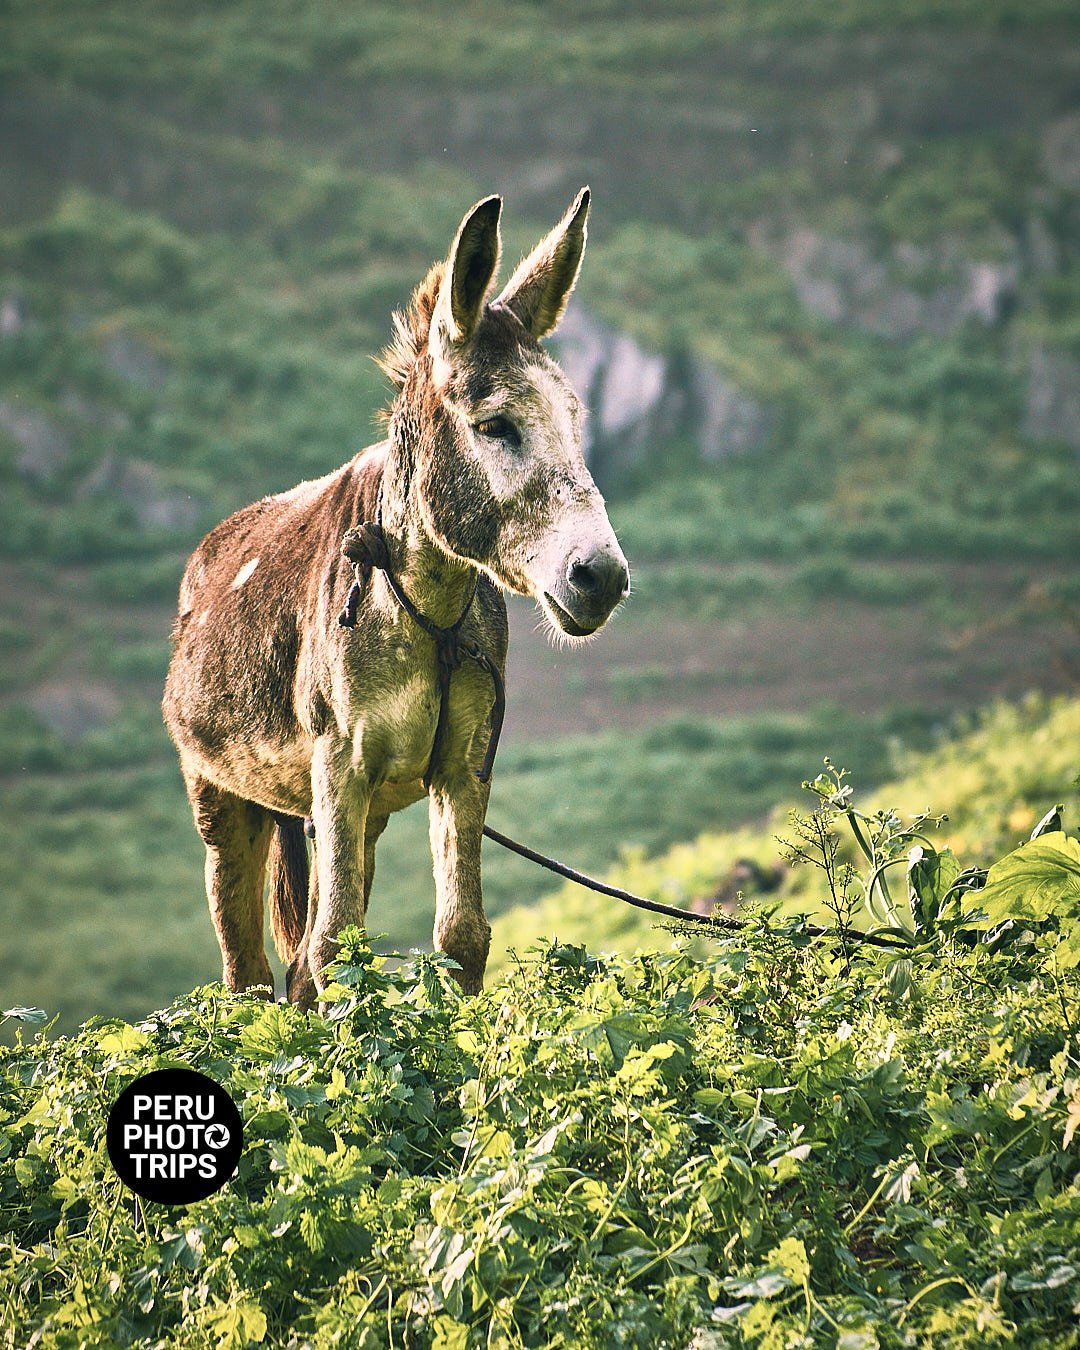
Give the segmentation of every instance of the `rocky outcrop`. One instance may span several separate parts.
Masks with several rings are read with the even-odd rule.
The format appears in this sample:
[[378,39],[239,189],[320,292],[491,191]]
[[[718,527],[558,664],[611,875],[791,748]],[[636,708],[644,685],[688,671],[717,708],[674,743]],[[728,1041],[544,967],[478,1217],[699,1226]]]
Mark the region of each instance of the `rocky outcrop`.
[[1070,190],[1080,189],[1080,113],[1075,111],[1052,122],[1045,130],[1041,139],[1042,163],[1046,175],[1056,186]]
[[1022,429],[1025,435],[1033,439],[1063,441],[1080,455],[1080,361],[1065,352],[1038,345],[1032,354],[1029,364]]
[[8,339],[20,336],[27,326],[28,318],[25,300],[18,292],[9,292],[0,299],[0,338]]
[[0,434],[9,437],[16,446],[15,465],[19,473],[39,485],[49,485],[58,478],[70,458],[72,451],[72,440],[67,430],[59,422],[37,409],[23,405],[14,399],[2,399],[0,403]]
[[764,445],[774,429],[775,414],[716,370],[690,354],[663,355],[646,351],[630,336],[612,329],[579,305],[573,305],[560,326],[556,345],[559,362],[589,410],[586,432],[586,454],[597,481],[604,490],[616,489],[646,461],[654,447],[682,438],[691,444],[704,462],[718,462],[730,456],[756,451]]
[[165,360],[150,343],[137,334],[123,329],[118,329],[105,335],[102,344],[102,356],[106,368],[125,382],[147,390],[158,390],[165,384],[169,373],[169,367]]
[[[80,429],[109,433],[127,430],[130,420],[124,412],[91,399],[71,385],[60,392],[58,402],[65,415],[63,422],[32,406],[24,406],[17,396],[0,400],[0,437],[9,438],[15,445],[14,465],[19,474],[39,487],[53,487],[73,465]],[[125,457],[110,449],[75,487],[75,498],[83,500],[109,495],[127,505],[139,529],[155,532],[189,532],[196,524],[203,505],[185,491],[169,486],[161,469],[147,461]],[[162,388],[170,371],[163,357],[140,335],[117,327],[102,336],[100,344],[104,364],[116,377],[151,392]],[[19,339],[29,323],[25,303],[17,292],[0,298],[0,338]]]
[[1004,320],[1015,303],[1021,268],[1014,241],[1003,238],[998,262],[967,257],[962,242],[945,237],[931,248],[901,243],[881,256],[863,234],[827,235],[804,227],[778,234],[769,222],[761,222],[748,233],[753,246],[780,263],[791,279],[802,306],[825,319],[888,338],[904,340],[923,332],[946,337],[971,320],[991,326]]
[[[197,522],[202,505],[190,493],[169,486],[160,468],[145,460],[124,458],[110,450],[78,485],[75,491],[76,500],[110,496],[127,505],[139,529],[157,532],[189,531]],[[0,400],[0,435],[8,435],[16,445],[15,466],[20,474],[43,488],[55,484],[70,464],[74,446],[72,435],[61,423],[32,408],[24,408],[12,400]],[[65,407],[78,413],[83,420],[107,426],[111,419],[99,408],[73,394],[64,400]]]
[[79,486],[78,496],[84,499],[107,495],[120,500],[129,508],[137,526],[143,530],[155,532],[189,532],[197,522],[202,506],[190,493],[168,485],[161,470],[150,462],[138,459],[124,459],[110,451]]
[[34,693],[28,705],[33,714],[64,743],[70,745],[78,744],[92,731],[106,724],[116,717],[122,706],[118,693],[110,683],[71,679],[55,679],[41,685]]
[[703,362],[692,359],[689,363],[689,405],[692,416],[691,434],[701,456],[707,462],[718,462],[731,456],[754,452],[762,448],[774,431],[776,423],[775,410],[758,401]]

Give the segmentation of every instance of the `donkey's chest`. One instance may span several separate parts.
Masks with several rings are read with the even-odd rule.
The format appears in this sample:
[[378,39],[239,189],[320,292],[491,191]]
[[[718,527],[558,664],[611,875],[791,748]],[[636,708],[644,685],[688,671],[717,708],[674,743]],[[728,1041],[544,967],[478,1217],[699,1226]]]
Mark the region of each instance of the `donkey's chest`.
[[438,716],[438,694],[433,680],[419,672],[381,689],[375,698],[370,690],[357,690],[351,720],[354,751],[353,765],[372,781],[406,781],[423,777],[431,753]]
[[[354,768],[374,784],[417,784],[426,774],[432,757],[440,710],[440,697],[433,658],[418,662],[410,651],[406,659],[383,668],[381,679],[358,679],[350,697]],[[452,674],[443,744],[439,747],[440,769],[449,769],[465,763],[480,729],[486,725],[491,703],[490,683],[477,670],[464,666]]]

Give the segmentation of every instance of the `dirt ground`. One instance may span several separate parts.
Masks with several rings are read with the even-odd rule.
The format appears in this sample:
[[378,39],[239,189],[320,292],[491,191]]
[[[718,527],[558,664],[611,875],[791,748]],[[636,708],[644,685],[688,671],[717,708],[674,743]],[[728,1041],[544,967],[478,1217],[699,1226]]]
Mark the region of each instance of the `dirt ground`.
[[932,568],[932,593],[901,604],[878,604],[828,595],[777,603],[764,600],[739,605],[728,617],[702,619],[677,603],[634,610],[633,597],[596,638],[580,647],[553,649],[533,605],[512,599],[507,728],[516,741],[619,727],[639,727],[680,712],[716,718],[771,711],[800,711],[826,700],[862,713],[908,703],[941,710],[965,708],[1035,689],[1053,693],[1074,690],[1080,680],[1080,614],[1062,615],[1029,596],[1030,585],[1062,571],[1002,564],[943,564]]
[[[719,718],[774,711],[797,712],[828,701],[865,714],[910,703],[943,713],[1034,690],[1068,692],[1080,685],[1080,612],[1057,611],[1031,597],[1031,586],[1067,572],[1063,566],[996,564],[895,564],[898,575],[908,570],[916,583],[904,603],[871,603],[849,597],[788,591],[782,568],[768,593],[703,617],[690,602],[630,599],[600,634],[586,644],[554,646],[533,604],[511,597],[506,739],[517,743],[622,727],[636,728],[679,714]],[[108,711],[132,698],[158,705],[172,606],[110,603],[91,597],[77,568],[55,574],[48,588],[10,564],[0,567],[0,620],[25,634],[5,655],[0,703],[27,703],[51,722],[53,705],[64,707],[69,718],[84,710],[88,726],[108,720]],[[160,670],[131,670],[107,657],[145,644],[160,645]]]

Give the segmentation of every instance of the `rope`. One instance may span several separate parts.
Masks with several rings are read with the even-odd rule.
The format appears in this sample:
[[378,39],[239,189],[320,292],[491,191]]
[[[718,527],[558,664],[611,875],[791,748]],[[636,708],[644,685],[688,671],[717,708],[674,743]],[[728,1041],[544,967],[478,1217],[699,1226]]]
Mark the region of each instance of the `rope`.
[[462,641],[461,631],[476,596],[476,585],[456,622],[445,628],[436,625],[414,605],[395,577],[383,528],[379,522],[366,522],[348,530],[343,537],[342,552],[354,565],[355,577],[338,620],[340,627],[355,628],[360,598],[374,568],[382,571],[391,590],[401,608],[434,641],[436,652],[436,676],[439,699],[439,709],[431,753],[423,779],[424,789],[429,791],[440,760],[449,725],[449,701],[452,675],[468,659],[489,675],[494,689],[491,731],[483,763],[476,776],[482,783],[489,781],[498,747],[505,711],[505,684],[497,664],[476,643]]
[[[439,710],[431,754],[422,783],[429,792],[447,734],[451,676],[468,659],[488,674],[493,683],[495,699],[492,714],[492,726],[485,758],[476,778],[488,783],[497,751],[505,712],[505,685],[497,664],[475,643],[462,642],[460,632],[476,596],[476,587],[458,619],[448,628],[440,628],[416,608],[395,578],[383,528],[380,522],[366,522],[345,532],[341,551],[354,564],[355,576],[337,623],[344,628],[355,628],[360,598],[374,568],[382,571],[399,605],[435,643]],[[683,922],[690,922],[722,932],[739,932],[749,927],[746,921],[730,916],[705,915],[653,900],[605,883],[524,845],[486,825],[483,834],[502,847],[581,886],[646,911]],[[855,930],[844,932],[816,925],[805,925],[800,932],[809,937],[841,937],[852,944],[904,950],[906,946],[902,941]],[[309,837],[314,838],[314,829],[308,820],[304,825]]]
[[[486,825],[483,834],[502,847],[588,889],[617,899],[634,907],[681,921],[691,922],[726,932],[742,931],[750,926],[746,921],[730,916],[706,915],[658,902],[598,880],[522,844]],[[857,945],[863,944],[890,949],[907,949],[902,941],[851,929],[843,935],[845,940]],[[840,937],[838,930],[816,925],[806,925],[799,931],[810,937]]]

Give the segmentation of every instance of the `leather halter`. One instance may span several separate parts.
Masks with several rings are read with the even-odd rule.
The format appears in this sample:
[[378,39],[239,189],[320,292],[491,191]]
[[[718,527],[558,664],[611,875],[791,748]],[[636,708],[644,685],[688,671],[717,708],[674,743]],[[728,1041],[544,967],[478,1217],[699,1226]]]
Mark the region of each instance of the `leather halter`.
[[359,600],[374,568],[382,571],[391,590],[401,608],[435,643],[439,710],[431,754],[423,779],[424,788],[429,791],[440,760],[448,728],[451,676],[468,659],[488,673],[494,686],[495,701],[492,713],[492,727],[484,760],[476,776],[482,783],[489,781],[497,750],[505,712],[505,685],[497,664],[475,643],[462,640],[461,630],[475,599],[476,586],[457,620],[447,628],[439,627],[417,609],[394,576],[383,527],[378,522],[366,522],[348,530],[343,537],[342,552],[354,565],[355,577],[338,620],[340,626],[352,629],[356,625]]

